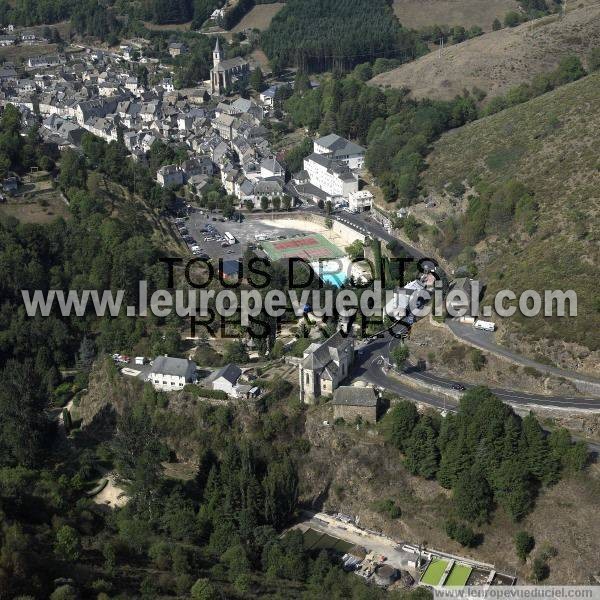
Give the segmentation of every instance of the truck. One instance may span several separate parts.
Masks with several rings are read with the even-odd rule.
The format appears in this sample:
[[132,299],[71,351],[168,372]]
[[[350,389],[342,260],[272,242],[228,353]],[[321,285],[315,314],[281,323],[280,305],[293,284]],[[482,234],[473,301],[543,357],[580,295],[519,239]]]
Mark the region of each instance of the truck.
[[141,356],[136,356],[135,359],[135,365],[144,365],[146,360],[145,357]]
[[473,328],[491,332],[495,331],[495,323],[478,319],[473,323]]

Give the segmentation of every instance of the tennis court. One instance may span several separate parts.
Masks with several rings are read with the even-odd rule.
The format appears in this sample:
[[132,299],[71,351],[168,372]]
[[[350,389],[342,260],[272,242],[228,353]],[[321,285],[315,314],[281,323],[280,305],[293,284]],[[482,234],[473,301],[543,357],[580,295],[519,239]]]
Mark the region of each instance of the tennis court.
[[455,563],[451,570],[451,571],[444,584],[444,586],[453,586],[464,587],[472,571],[472,568],[468,566]]
[[261,247],[272,262],[295,257],[302,258],[310,262],[320,259],[327,259],[340,258],[346,255],[344,252],[320,234],[315,233],[308,235],[295,237],[290,239],[278,241],[267,241],[261,242]]
[[438,586],[444,572],[448,565],[448,561],[441,559],[433,559],[427,568],[421,579],[421,583],[432,586]]

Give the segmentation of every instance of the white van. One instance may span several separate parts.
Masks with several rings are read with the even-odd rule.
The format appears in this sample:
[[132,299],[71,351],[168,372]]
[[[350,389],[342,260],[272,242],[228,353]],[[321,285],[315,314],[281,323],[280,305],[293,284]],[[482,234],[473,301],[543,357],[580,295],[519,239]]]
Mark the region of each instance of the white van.
[[474,328],[482,330],[491,332],[495,331],[495,323],[487,321],[485,321],[477,319],[473,324]]
[[144,365],[145,363],[145,357],[141,356],[142,357],[138,356],[139,357],[135,357],[135,365]]

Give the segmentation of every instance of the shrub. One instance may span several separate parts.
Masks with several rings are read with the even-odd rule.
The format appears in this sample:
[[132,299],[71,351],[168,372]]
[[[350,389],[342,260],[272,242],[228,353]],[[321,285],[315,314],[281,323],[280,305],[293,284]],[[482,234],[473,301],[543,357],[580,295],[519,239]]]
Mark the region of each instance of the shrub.
[[533,549],[535,545],[535,541],[533,537],[525,531],[519,531],[515,537],[515,546],[517,555],[522,562],[525,562],[528,555]]
[[194,600],[214,600],[219,598],[219,595],[214,585],[210,581],[209,579],[203,578],[197,580],[192,587],[190,591],[191,598]]
[[510,11],[505,15],[504,22],[505,27],[515,27],[521,23],[520,15],[515,11]]
[[383,500],[379,500],[374,503],[373,507],[377,512],[388,515],[392,519],[396,519],[401,516],[401,512],[400,507],[398,507],[393,499],[385,499]]
[[600,70],[600,47],[594,48],[589,52],[587,59],[587,66],[590,73],[595,71]]
[[184,391],[188,392],[197,397],[215,399],[226,400],[228,397],[225,391],[219,390],[215,390],[207,388],[203,388],[193,384],[189,384],[184,387]]
[[453,520],[451,520],[446,523],[446,532],[448,537],[456,541],[466,547],[474,547],[477,542],[477,534],[468,526]]
[[540,582],[547,578],[549,574],[549,567],[542,558],[538,557],[534,559],[532,567],[532,577],[536,582]]
[[471,352],[471,360],[473,368],[477,371],[481,371],[481,369],[485,366],[486,362],[486,358],[484,354],[478,349],[473,349]]

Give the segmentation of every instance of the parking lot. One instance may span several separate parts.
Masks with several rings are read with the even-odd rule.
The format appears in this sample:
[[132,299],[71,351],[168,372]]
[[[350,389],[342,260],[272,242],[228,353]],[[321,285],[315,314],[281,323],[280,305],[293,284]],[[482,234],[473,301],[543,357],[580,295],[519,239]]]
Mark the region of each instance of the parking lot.
[[[267,225],[256,219],[246,218],[241,222],[230,220],[224,220],[221,215],[208,214],[197,211],[190,214],[186,219],[179,222],[180,231],[190,250],[195,243],[200,249],[196,251],[196,255],[201,256],[205,255],[214,259],[222,258],[229,259],[236,259],[241,257],[248,244],[256,245],[265,240],[287,239],[306,233],[298,229],[280,228]],[[230,246],[226,244],[224,233],[228,232],[235,237],[236,243]]]

